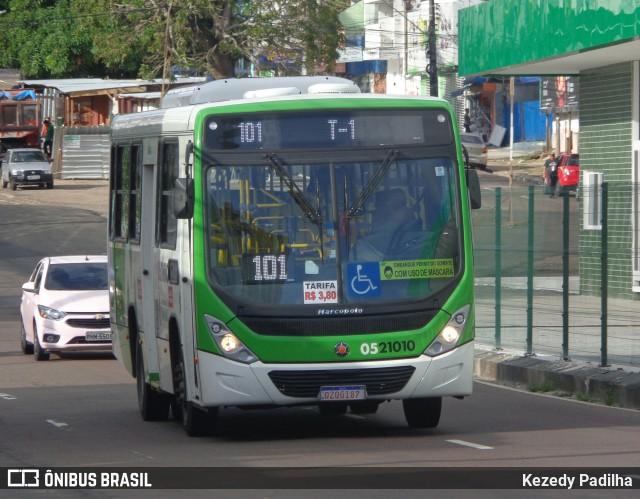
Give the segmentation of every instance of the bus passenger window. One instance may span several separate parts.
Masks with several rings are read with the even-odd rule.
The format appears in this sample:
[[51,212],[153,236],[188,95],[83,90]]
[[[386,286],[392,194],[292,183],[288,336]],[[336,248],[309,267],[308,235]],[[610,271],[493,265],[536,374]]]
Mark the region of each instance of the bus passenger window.
[[162,151],[162,160],[160,174],[160,192],[158,208],[158,215],[157,238],[159,245],[175,248],[177,239],[177,220],[174,213],[172,193],[175,180],[178,176],[178,142],[172,142],[163,144]]

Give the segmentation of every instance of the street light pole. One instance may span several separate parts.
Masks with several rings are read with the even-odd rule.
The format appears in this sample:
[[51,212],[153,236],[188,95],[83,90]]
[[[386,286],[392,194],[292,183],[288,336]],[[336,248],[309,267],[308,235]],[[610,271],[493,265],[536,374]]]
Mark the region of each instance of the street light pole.
[[429,76],[430,86],[430,96],[438,97],[437,57],[436,48],[435,17],[435,0],[430,0],[430,18],[428,38],[428,48],[427,52],[428,58],[427,72]]

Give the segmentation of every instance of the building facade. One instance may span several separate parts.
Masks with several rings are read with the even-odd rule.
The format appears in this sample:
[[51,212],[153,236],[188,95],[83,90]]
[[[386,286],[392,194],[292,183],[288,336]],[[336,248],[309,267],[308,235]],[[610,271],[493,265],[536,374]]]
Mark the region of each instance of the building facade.
[[410,95],[436,95],[447,100],[453,105],[460,123],[462,124],[465,107],[471,110],[472,131],[484,136],[485,140],[496,137],[508,142],[505,133],[513,133],[515,141],[545,141],[546,119],[539,106],[539,78],[519,78],[516,82],[514,113],[517,117],[515,129],[509,130],[511,109],[505,103],[510,99],[508,78],[488,79],[484,78],[480,81],[466,81],[459,76],[458,67],[459,44],[458,39],[459,10],[482,2],[478,0],[359,0],[340,15],[347,39],[347,43],[338,62],[338,73],[356,81],[364,92]]
[[[635,0],[584,0],[580,2],[568,2],[564,0],[493,0],[459,11],[459,73],[468,77],[491,75],[505,77],[531,75],[547,77],[579,77],[580,87],[579,101],[580,205],[582,224],[580,231],[580,273],[581,293],[597,295],[601,293],[602,250],[607,249],[606,260],[609,269],[607,291],[610,297],[640,300],[640,192],[639,188],[640,166],[640,4]],[[603,184],[609,194],[606,249],[602,247],[602,204]]]
[[[463,85],[457,73],[458,55],[457,13],[459,9],[476,3],[480,0],[454,1],[450,0],[361,0],[356,2],[340,16],[347,38],[347,43],[338,62],[338,73],[355,80],[363,90],[378,93],[410,95],[433,95],[432,81],[436,81],[437,95],[450,101],[456,110],[461,122],[465,101],[452,94]],[[429,72],[429,65],[436,60],[436,72]],[[433,35],[430,39],[431,19],[433,19]],[[431,54],[430,49],[436,54],[434,59]]]

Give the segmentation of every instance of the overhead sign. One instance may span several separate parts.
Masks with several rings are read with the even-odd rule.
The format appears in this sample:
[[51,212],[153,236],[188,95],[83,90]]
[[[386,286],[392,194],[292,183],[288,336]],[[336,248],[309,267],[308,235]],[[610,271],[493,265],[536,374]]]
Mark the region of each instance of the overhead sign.
[[540,108],[548,113],[569,112],[574,112],[578,111],[579,88],[579,77],[572,77],[561,76],[557,77],[541,77],[540,104]]

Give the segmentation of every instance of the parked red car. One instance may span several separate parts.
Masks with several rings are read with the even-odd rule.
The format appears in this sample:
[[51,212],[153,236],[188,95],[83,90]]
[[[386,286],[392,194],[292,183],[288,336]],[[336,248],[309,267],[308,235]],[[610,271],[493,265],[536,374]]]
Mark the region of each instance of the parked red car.
[[566,192],[574,192],[577,190],[579,179],[579,154],[561,153],[558,158],[559,162],[558,177],[558,183],[557,188],[559,193]]

